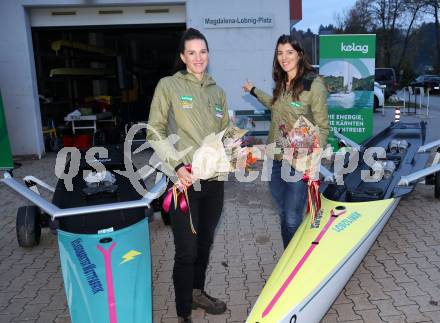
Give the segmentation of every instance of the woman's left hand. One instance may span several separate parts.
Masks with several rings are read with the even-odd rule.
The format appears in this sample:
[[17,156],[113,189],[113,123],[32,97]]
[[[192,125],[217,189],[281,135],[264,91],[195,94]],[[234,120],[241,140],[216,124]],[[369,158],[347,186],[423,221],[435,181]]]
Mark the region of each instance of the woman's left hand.
[[187,187],[191,186],[193,182],[192,174],[191,174],[184,165],[177,170],[177,175],[181,184]]
[[252,83],[247,80],[246,81],[242,87],[245,92],[250,92],[254,86]]

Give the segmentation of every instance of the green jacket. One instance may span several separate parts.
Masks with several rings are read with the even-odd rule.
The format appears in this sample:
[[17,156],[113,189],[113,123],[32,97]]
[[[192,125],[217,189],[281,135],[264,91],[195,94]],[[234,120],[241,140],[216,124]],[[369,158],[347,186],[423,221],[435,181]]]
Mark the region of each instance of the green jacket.
[[[283,124],[290,128],[292,127],[301,114],[315,125],[319,127],[320,133],[320,145],[323,149],[327,144],[327,140],[329,133],[329,128],[327,102],[327,97],[328,93],[323,78],[313,73],[310,73],[304,76],[304,90],[299,96],[299,101],[293,100],[290,92],[285,92],[280,95],[276,102],[272,105],[272,97],[261,90],[254,88],[252,92],[257,99],[265,106],[271,110],[272,121],[268,137],[268,144],[275,143],[280,135],[279,126]],[[276,155],[275,159],[281,159],[281,155]]]
[[[147,139],[154,150],[166,165],[174,169],[178,166],[191,163],[194,152],[199,148],[202,141],[207,135],[220,132],[227,127],[229,120],[225,94],[210,76],[205,73],[203,80],[199,81],[195,76],[185,71],[180,71],[175,74],[161,79],[156,87],[150,110],[147,133]],[[169,135],[177,135],[177,141],[170,140]]]

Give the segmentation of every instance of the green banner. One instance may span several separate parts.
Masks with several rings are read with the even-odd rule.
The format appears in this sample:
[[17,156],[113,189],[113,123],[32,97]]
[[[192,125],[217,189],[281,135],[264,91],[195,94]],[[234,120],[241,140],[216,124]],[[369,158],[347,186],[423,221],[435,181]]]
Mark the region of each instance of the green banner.
[[338,58],[371,58],[375,59],[376,45],[376,35],[320,35],[320,58],[329,58],[333,59]]
[[6,120],[3,108],[3,103],[2,98],[0,92],[0,170],[7,170],[13,168],[13,163],[10,146],[6,124]]
[[[346,136],[356,142],[361,143],[372,136],[373,126],[374,84],[376,35],[320,35],[320,68],[319,73],[324,76],[329,93],[327,102],[329,110],[329,122],[332,131],[340,131]],[[337,140],[332,134],[329,138],[330,144],[337,149]]]

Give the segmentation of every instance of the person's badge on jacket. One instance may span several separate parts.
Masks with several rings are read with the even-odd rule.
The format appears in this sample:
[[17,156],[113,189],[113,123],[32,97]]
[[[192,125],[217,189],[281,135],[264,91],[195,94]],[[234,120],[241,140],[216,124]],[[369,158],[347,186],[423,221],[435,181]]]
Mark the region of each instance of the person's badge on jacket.
[[215,105],[215,113],[216,117],[221,118],[223,118],[224,114],[224,112],[223,107],[219,105]]
[[299,108],[303,106],[303,104],[301,102],[297,101],[292,101],[291,103],[290,101],[290,106],[294,108]]
[[193,98],[194,97],[190,96],[182,95],[184,96],[180,96],[180,103],[182,108],[185,109],[192,109],[193,107]]

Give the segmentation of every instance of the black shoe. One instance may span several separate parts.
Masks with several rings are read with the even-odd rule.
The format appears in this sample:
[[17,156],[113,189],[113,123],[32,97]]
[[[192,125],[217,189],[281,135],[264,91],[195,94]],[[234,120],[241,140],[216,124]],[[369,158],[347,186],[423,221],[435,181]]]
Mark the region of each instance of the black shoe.
[[192,307],[193,309],[200,308],[204,309],[207,313],[216,315],[217,314],[221,314],[225,312],[227,307],[226,308],[226,303],[218,299],[208,295],[207,293],[199,289],[193,289],[193,298]]
[[178,316],[178,323],[193,323],[191,316],[186,317],[182,317]]

